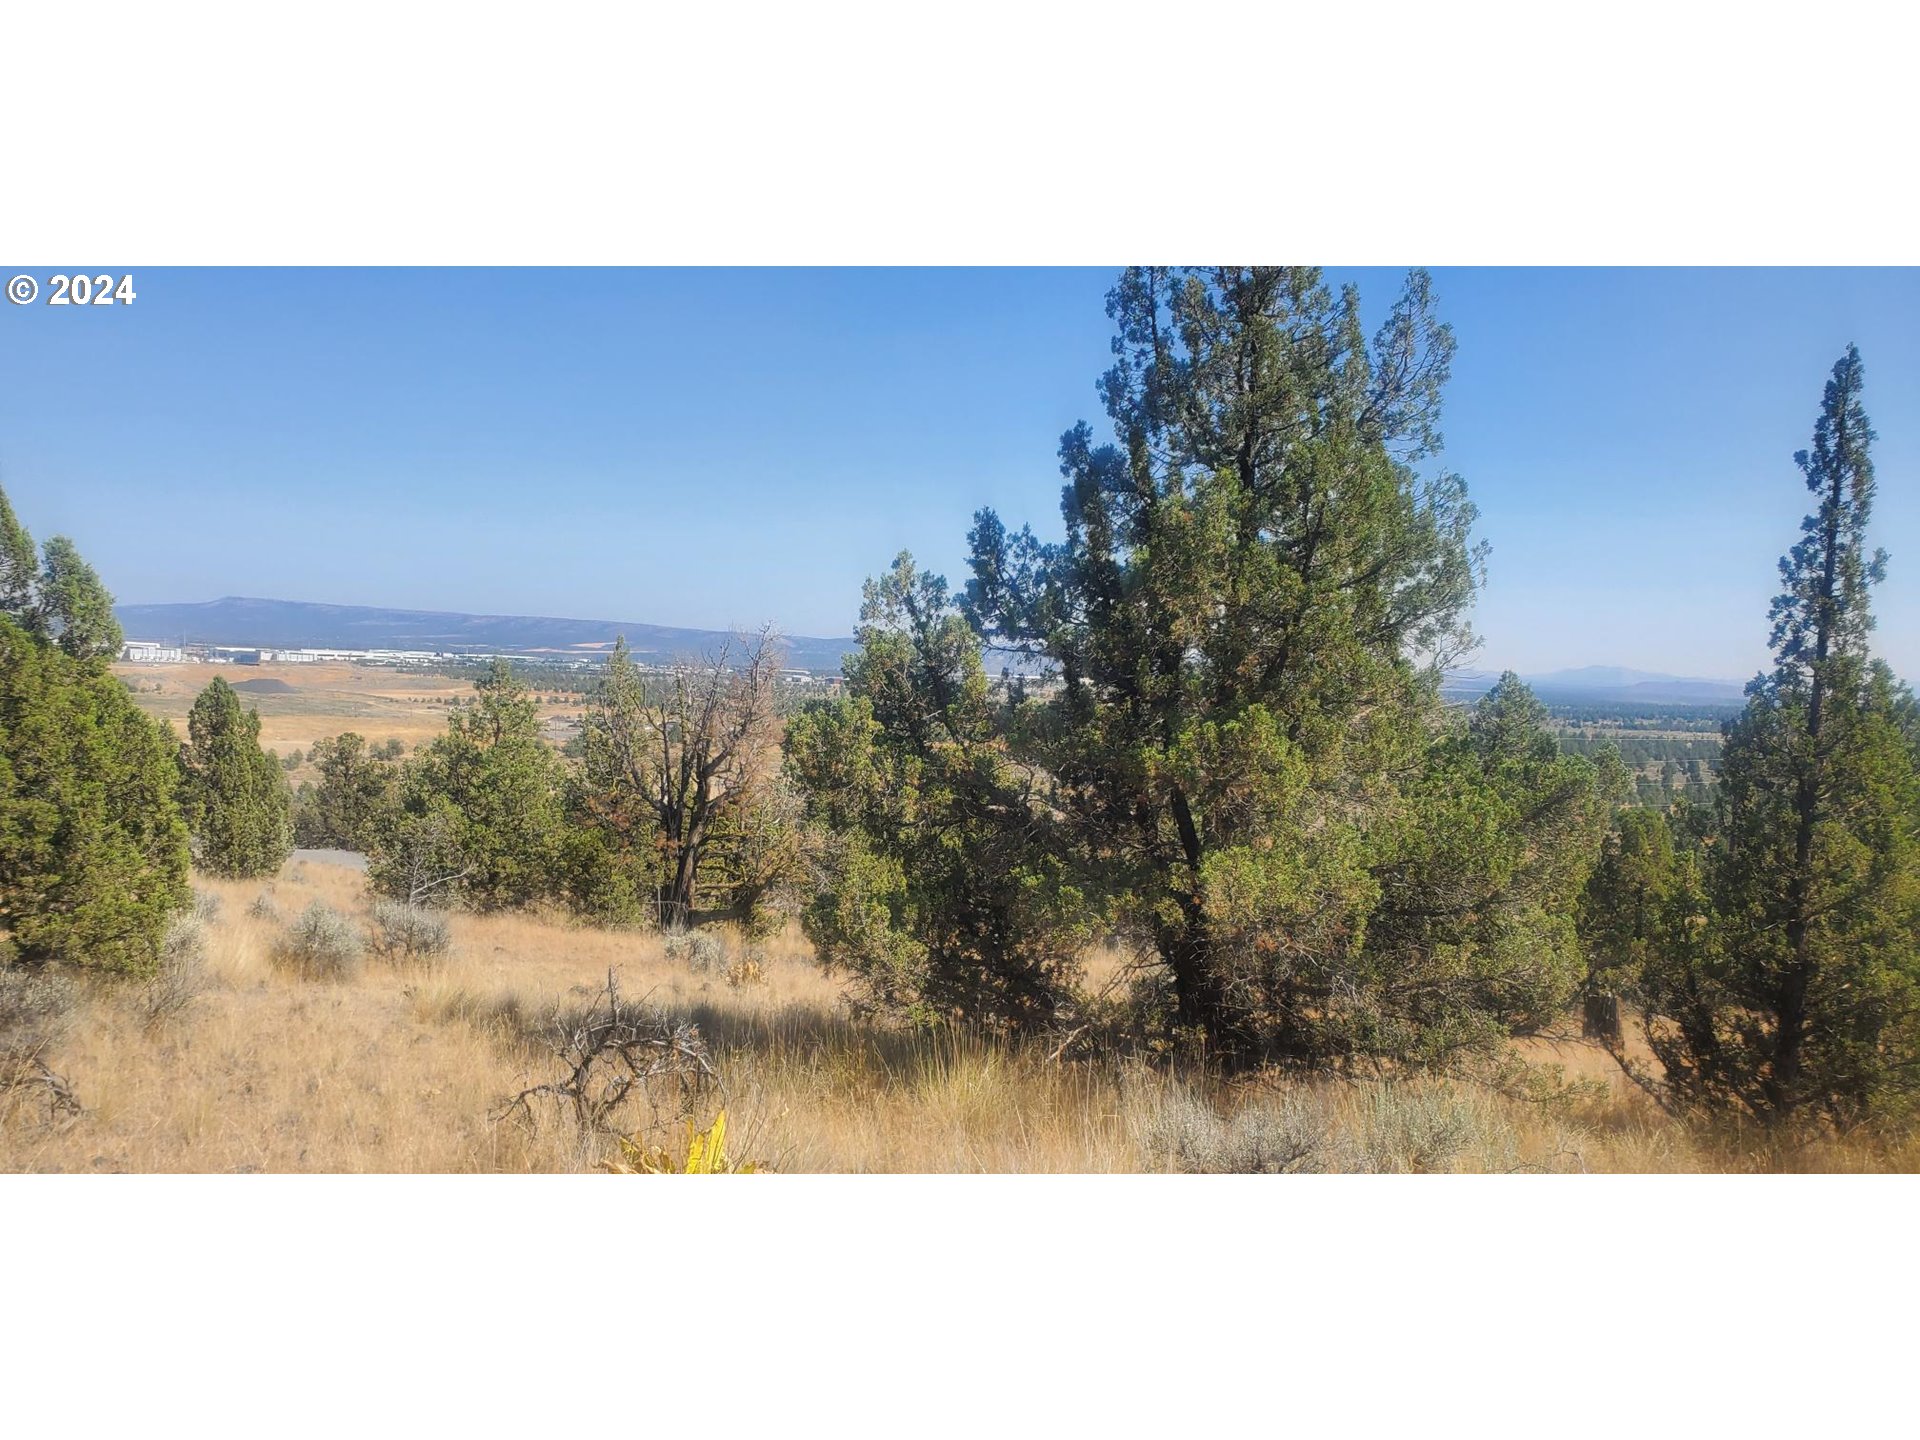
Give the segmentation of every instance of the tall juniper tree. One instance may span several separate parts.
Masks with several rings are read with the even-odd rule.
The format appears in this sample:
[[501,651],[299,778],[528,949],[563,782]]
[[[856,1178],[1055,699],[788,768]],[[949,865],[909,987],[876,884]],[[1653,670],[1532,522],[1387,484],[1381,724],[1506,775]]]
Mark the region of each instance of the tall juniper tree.
[[1771,610],[1774,669],[1750,683],[1745,711],[1726,727],[1710,888],[1711,908],[1702,936],[1649,966],[1645,984],[1650,1036],[1674,1100],[1736,1109],[1773,1123],[1810,1115],[1847,1125],[1909,1109],[1920,1092],[1920,779],[1906,722],[1912,702],[1868,652],[1871,588],[1884,575],[1886,556],[1866,546],[1875,488],[1860,354],[1851,346],[1831,371],[1811,449],[1794,457],[1817,504],[1780,567],[1782,589]]
[[291,796],[279,763],[259,745],[260,720],[257,711],[244,708],[232,686],[217,676],[194,701],[188,717],[189,741],[183,755],[183,803],[198,850],[198,861],[211,873],[232,877],[254,877],[275,874],[292,850]]
[[[1443,661],[1471,642],[1464,622],[1482,564],[1462,481],[1429,465],[1453,344],[1417,271],[1370,342],[1353,289],[1334,295],[1311,268],[1130,269],[1109,297],[1116,361],[1100,388],[1119,443],[1101,446],[1083,424],[1062,441],[1064,541],[1048,544],[984,511],[976,517],[964,610],[978,637],[1047,661],[1064,684],[1058,699],[1014,707],[999,720],[998,748],[973,747],[1019,780],[1017,804],[984,795],[941,856],[949,865],[1026,848],[1028,863],[1007,865],[1007,882],[1063,891],[1046,866],[1064,859],[1079,891],[1161,962],[1178,1026],[1228,1056],[1335,1057],[1367,1052],[1438,1060],[1549,1014],[1577,982],[1579,964],[1566,917],[1604,810],[1597,770],[1553,755],[1522,686],[1507,684],[1470,726],[1444,715],[1437,689]],[[872,707],[886,745],[924,760],[949,755],[953,740],[926,726],[928,706]],[[965,953],[985,973],[1015,974],[1035,936],[1016,927],[1017,908]],[[883,909],[903,942],[926,943],[928,908],[886,899]],[[848,826],[867,845],[887,830],[869,814]],[[906,866],[906,891],[941,870]]]

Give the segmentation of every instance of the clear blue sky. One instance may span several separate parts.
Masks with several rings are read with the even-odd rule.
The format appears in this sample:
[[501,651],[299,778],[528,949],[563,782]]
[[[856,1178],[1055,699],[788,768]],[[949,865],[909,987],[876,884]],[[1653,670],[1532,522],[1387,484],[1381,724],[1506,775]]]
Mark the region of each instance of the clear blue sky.
[[[984,504],[1058,534],[1056,439],[1078,418],[1102,423],[1093,384],[1108,363],[1107,270],[839,271],[138,271],[132,308],[0,307],[0,477],[35,535],[70,532],[122,601],[193,601],[230,594],[482,612],[569,615],[717,628],[773,620],[792,634],[845,634],[855,619],[861,582],[903,548],[959,582],[971,512]],[[1920,271],[1437,270],[1440,304],[1460,343],[1447,406],[1445,463],[1466,477],[1492,549],[1490,582],[1477,611],[1482,667],[1533,671],[1599,663],[1743,679],[1765,661],[1765,606],[1808,500],[1790,457],[1809,442],[1827,369],[1850,339],[1864,352],[1880,489],[1874,539],[1893,553],[1877,645],[1905,676],[1920,678]],[[1338,270],[1376,315],[1391,301],[1397,272]]]

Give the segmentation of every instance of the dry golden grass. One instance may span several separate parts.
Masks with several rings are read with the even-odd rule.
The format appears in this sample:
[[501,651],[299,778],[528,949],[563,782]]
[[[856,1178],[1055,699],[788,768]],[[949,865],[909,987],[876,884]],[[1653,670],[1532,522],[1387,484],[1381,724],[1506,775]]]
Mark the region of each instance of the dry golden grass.
[[[569,1171],[589,1169],[609,1154],[610,1137],[582,1137],[550,1109],[535,1128],[495,1119],[505,1098],[557,1074],[553,1059],[528,1042],[523,1021],[550,1006],[584,1007],[612,969],[624,993],[696,1022],[712,1048],[723,1087],[695,1102],[702,1122],[724,1103],[733,1155],[780,1171],[1087,1172],[1229,1168],[1272,1163],[1276,1145],[1307,1144],[1297,1168],[1353,1170],[1626,1171],[1915,1169],[1920,1153],[1846,1143],[1788,1152],[1689,1133],[1622,1084],[1604,1054],[1581,1042],[1528,1041],[1529,1056],[1595,1082],[1587,1098],[1547,1108],[1452,1082],[1254,1081],[1204,1088],[1144,1067],[1065,1059],[964,1035],[903,1033],[853,1020],[795,932],[766,947],[763,982],[735,987],[669,959],[657,936],[590,930],[535,916],[454,916],[454,951],[432,969],[399,969],[370,958],[349,983],[304,982],[271,963],[273,941],[308,902],[320,898],[365,924],[364,878],[352,869],[298,861],[271,884],[198,881],[223,901],[207,930],[210,989],[178,1020],[146,1027],[135,989],[98,987],[56,1058],[88,1112],[65,1126],[48,1126],[23,1106],[0,1129],[0,1169],[19,1171]],[[626,1122],[650,1143],[670,1142],[679,1116],[637,1109]],[[270,891],[277,919],[249,913],[261,891]]]
[[[120,664],[113,670],[133,687],[135,701],[152,716],[169,720],[184,738],[186,718],[195,697],[217,676],[236,686],[250,680],[277,680],[292,688],[289,693],[241,693],[242,703],[260,713],[262,745],[284,755],[296,748],[308,752],[316,741],[354,730],[375,745],[397,738],[409,749],[445,732],[450,700],[470,698],[474,693],[469,681],[384,667],[364,667],[342,663],[246,666],[197,664],[157,665]],[[541,706],[542,717],[579,715],[578,703]],[[302,766],[291,775],[294,782],[312,777],[311,766]]]

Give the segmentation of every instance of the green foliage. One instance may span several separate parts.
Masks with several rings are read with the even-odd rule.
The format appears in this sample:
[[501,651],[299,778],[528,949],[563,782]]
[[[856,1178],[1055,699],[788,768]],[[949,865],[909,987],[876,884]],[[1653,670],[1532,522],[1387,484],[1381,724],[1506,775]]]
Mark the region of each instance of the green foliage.
[[975,639],[937,577],[916,571],[904,553],[887,575],[868,583],[859,634],[863,648],[847,665],[847,698],[802,711],[790,721],[787,743],[792,772],[808,798],[813,819],[836,835],[824,861],[827,881],[802,920],[824,964],[849,972],[868,1006],[922,1020],[963,1017],[987,1026],[1032,1028],[1053,1022],[1067,1003],[1098,914],[1074,883],[1062,858],[1035,844],[1045,809],[1036,774],[1015,764],[996,724]]
[[0,929],[19,958],[33,964],[58,961],[116,972],[148,974],[157,965],[167,916],[188,902],[186,834],[174,796],[178,775],[170,734],[141,713],[105,665],[120,643],[108,593],[71,543],[59,536],[46,545],[44,565],[36,568],[33,543],[0,490]]
[[35,547],[28,532],[18,519],[4,490],[0,488],[0,613],[24,629],[33,630],[38,572]]
[[123,642],[121,629],[113,614],[112,599],[92,567],[85,562],[70,539],[56,535],[46,543],[37,612],[41,624],[63,651],[78,659],[110,658],[118,654]]
[[[1511,1027],[1541,1021],[1568,997],[1581,969],[1568,915],[1619,780],[1611,763],[1559,757],[1539,707],[1511,677],[1464,725],[1448,719],[1437,693],[1445,662],[1471,641],[1464,621],[1482,564],[1462,481],[1427,468],[1453,343],[1418,272],[1370,344],[1360,327],[1357,294],[1331,295],[1311,269],[1128,270],[1109,299],[1118,361],[1101,388],[1120,444],[1100,447],[1084,424],[1062,441],[1064,541],[1049,544],[983,510],[976,518],[962,624],[938,579],[901,562],[870,590],[846,701],[794,718],[788,749],[816,821],[836,836],[829,884],[806,918],[817,947],[889,1007],[1033,1023],[1058,1017],[1086,939],[1109,924],[1159,958],[1176,1026],[1228,1059],[1335,1059],[1364,1054],[1437,1062],[1496,1044]],[[1057,700],[989,704],[977,654],[981,639],[1051,662],[1064,686]]]
[[22,960],[36,964],[55,961],[113,972],[146,974],[156,966],[169,914],[189,903],[187,833],[174,798],[179,777],[170,736],[145,716],[96,658],[81,659],[0,617],[0,923]]
[[617,641],[606,670],[584,716],[580,740],[580,770],[567,791],[569,826],[561,860],[569,902],[576,911],[608,925],[658,921],[657,895],[665,880],[662,842],[654,797],[648,737],[654,716],[654,697],[622,638]]
[[558,758],[540,739],[537,706],[506,662],[497,660],[477,683],[474,703],[449,715],[448,731],[402,767],[395,805],[381,808],[372,827],[369,876],[377,892],[412,903],[464,903],[483,910],[529,905],[550,896],[561,884],[563,778]]
[[1843,1126],[1907,1116],[1920,1096],[1920,782],[1910,727],[1912,699],[1867,654],[1870,588],[1884,573],[1885,556],[1864,548],[1874,491],[1859,353],[1849,347],[1827,385],[1813,450],[1795,457],[1818,504],[1780,568],[1784,586],[1771,611],[1775,669],[1751,683],[1746,711],[1727,728],[1703,894],[1690,900],[1696,914],[1642,978],[1650,1041],[1663,1066],[1670,1103],[1739,1111],[1773,1124],[1817,1117]]
[[1674,949],[1690,915],[1684,898],[1699,892],[1698,859],[1676,844],[1673,823],[1664,811],[1635,808],[1622,811],[1605,841],[1580,902],[1577,917],[1579,932],[1588,957],[1590,988],[1597,993],[1612,993],[1637,986],[1648,965]]
[[275,874],[292,851],[291,796],[276,758],[260,748],[258,711],[243,708],[238,696],[224,678],[216,677],[194,701],[189,716],[189,742],[183,756],[183,807],[196,842],[199,863],[210,872],[235,879]]
[[296,839],[301,845],[364,851],[371,846],[380,817],[392,805],[398,782],[398,770],[386,756],[386,750],[370,748],[362,736],[349,732],[314,743],[310,759],[319,771],[320,783],[309,791],[303,787],[303,800],[295,810]]

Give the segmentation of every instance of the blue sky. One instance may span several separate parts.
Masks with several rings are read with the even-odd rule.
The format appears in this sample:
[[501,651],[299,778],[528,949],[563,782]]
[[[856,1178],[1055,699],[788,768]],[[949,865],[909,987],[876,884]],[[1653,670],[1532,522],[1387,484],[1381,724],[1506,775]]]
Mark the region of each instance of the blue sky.
[[[1056,440],[1077,419],[1102,422],[1093,384],[1110,359],[1103,301],[1112,270],[466,271],[134,270],[138,299],[131,308],[0,307],[0,478],[35,535],[70,532],[122,601],[204,600],[227,594],[470,611],[567,615],[708,627],[774,621],[793,634],[847,633],[862,582],[901,549],[961,580],[966,528],[979,505],[1058,533]],[[1850,339],[1863,349],[1880,489],[1874,536],[1894,557],[1878,599],[1880,653],[1920,679],[1920,270],[1440,270],[1435,288],[1460,343],[1447,403],[1445,464],[1466,477],[1493,557],[1475,623],[1486,642],[1476,664],[1532,671],[1601,663],[1741,679],[1765,662],[1765,609],[1807,499],[1791,455],[1809,442],[1826,372]],[[1398,272],[1337,269],[1376,315],[1391,301]]]

